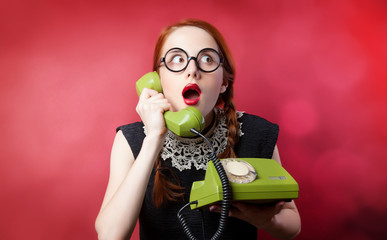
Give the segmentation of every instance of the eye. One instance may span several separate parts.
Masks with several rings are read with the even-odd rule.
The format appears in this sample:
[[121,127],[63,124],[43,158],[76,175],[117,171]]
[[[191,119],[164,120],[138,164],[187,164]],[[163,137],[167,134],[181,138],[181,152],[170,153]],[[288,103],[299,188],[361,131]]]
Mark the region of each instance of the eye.
[[206,63],[208,64],[213,63],[213,58],[211,56],[207,55],[203,56],[202,56],[200,60],[201,62]]
[[173,57],[170,62],[177,64],[184,63],[185,60],[184,59],[181,55],[177,55],[173,56]]

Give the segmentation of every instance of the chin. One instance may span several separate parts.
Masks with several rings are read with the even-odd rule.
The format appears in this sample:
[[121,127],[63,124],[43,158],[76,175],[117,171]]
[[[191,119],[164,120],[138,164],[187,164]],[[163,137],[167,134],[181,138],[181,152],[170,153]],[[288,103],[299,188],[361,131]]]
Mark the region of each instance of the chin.
[[186,105],[184,104],[180,106],[171,106],[170,111],[175,112],[181,111],[183,109],[189,106],[190,105]]

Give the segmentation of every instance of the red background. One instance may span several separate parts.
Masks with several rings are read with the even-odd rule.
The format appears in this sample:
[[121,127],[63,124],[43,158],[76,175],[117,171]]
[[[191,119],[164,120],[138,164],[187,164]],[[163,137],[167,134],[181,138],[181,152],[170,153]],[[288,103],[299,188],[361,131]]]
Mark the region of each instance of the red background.
[[[151,1],[0,1],[0,146],[1,150],[0,181],[0,239],[96,239],[94,220],[101,204],[108,178],[110,150],[117,126],[139,120],[134,108],[137,102],[134,83],[141,75],[151,70],[153,48],[158,34],[163,27],[185,17],[201,18],[215,24],[224,35],[235,57],[237,70],[236,85],[236,103],[238,109],[262,116],[280,125],[279,149],[283,163],[300,184],[300,197],[297,201],[303,223],[302,232],[298,239],[383,239],[386,232],[387,196],[386,156],[387,134],[386,92],[387,34],[387,5],[385,0],[327,1],[273,1],[261,0]],[[261,239],[272,239],[262,232]]]

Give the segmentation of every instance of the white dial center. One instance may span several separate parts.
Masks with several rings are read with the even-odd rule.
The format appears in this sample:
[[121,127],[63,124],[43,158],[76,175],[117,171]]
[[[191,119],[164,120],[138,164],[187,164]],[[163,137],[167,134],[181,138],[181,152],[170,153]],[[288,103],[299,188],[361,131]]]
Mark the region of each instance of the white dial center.
[[244,164],[240,162],[236,162],[237,161],[233,162],[228,162],[227,165],[227,170],[232,174],[238,176],[244,176],[248,174],[249,172],[249,171],[248,167]]

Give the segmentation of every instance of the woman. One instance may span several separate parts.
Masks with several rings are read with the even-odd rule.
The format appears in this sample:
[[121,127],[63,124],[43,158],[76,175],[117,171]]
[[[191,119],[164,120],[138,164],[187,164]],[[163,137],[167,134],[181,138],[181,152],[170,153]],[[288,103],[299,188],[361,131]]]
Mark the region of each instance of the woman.
[[[276,145],[278,126],[256,116],[236,112],[233,100],[234,64],[229,50],[223,38],[216,28],[206,22],[191,19],[181,21],[164,29],[159,38],[155,48],[153,70],[159,73],[164,94],[145,88],[140,96],[136,110],[143,121],[118,127],[111,154],[110,178],[102,206],[96,221],[96,229],[100,239],[129,239],[139,217],[141,239],[186,239],[176,216],[178,210],[188,202],[190,189],[193,181],[202,180],[206,169],[206,157],[209,152],[208,145],[200,138],[180,138],[166,129],[163,115],[164,111],[178,111],[188,106],[195,106],[205,118],[206,127],[203,132],[210,140],[220,158],[231,157],[249,157],[272,158],[280,163],[279,154]],[[229,213],[229,222],[223,239],[256,239],[257,235],[257,228],[265,230],[275,237],[283,239],[291,239],[300,232],[300,218],[294,202],[280,202],[272,206],[247,204],[240,202],[234,202]],[[206,236],[211,237],[217,229],[219,216],[219,207],[214,205],[201,214],[191,211],[187,220],[194,233],[201,233],[203,228]]]

